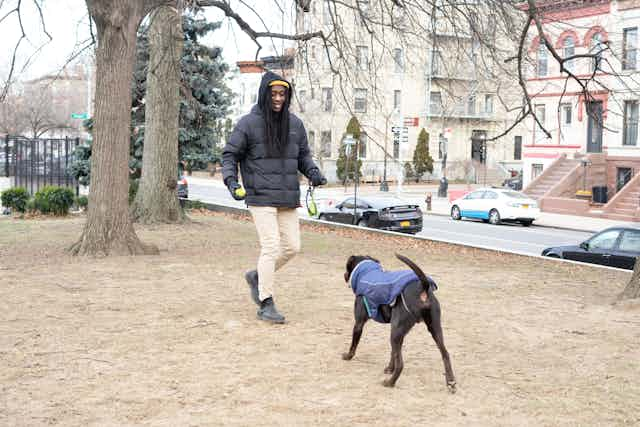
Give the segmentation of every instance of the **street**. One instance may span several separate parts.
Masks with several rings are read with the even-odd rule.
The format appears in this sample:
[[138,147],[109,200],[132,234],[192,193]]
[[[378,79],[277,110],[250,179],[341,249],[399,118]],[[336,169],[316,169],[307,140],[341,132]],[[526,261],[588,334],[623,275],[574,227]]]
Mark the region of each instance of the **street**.
[[[545,247],[569,244],[576,244],[586,239],[594,233],[546,227],[533,226],[526,228],[519,225],[504,224],[494,226],[477,221],[454,221],[448,216],[432,214],[425,214],[423,218],[423,231],[416,235],[432,239],[531,255],[539,255]],[[233,200],[221,181],[208,179],[188,177],[189,185],[189,199],[245,209],[245,202]],[[321,188],[316,191],[316,200],[320,208],[328,199],[337,200],[353,194],[351,189],[346,195],[343,188]],[[299,210],[301,217],[308,217],[304,200],[306,189],[304,186],[301,190],[302,206]],[[420,197],[402,194],[402,198],[417,204],[424,204]],[[385,194],[390,196],[396,193],[390,192]]]

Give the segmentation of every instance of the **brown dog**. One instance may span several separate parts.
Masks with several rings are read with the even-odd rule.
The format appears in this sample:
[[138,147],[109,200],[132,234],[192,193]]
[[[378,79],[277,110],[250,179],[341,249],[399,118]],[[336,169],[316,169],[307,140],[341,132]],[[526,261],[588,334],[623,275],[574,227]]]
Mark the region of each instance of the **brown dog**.
[[[456,392],[456,383],[447,349],[445,348],[441,324],[441,311],[439,303],[433,292],[437,287],[434,281],[425,275],[419,267],[406,257],[396,254],[399,259],[409,266],[415,275],[407,271],[387,273],[381,270],[379,260],[366,256],[352,256],[348,259],[344,276],[346,283],[353,279],[351,286],[356,295],[354,311],[355,319],[351,346],[348,352],[343,354],[343,360],[351,360],[354,356],[365,324],[371,316],[381,323],[391,323],[391,354],[390,361],[384,372],[392,375],[382,383],[389,388],[394,386],[403,369],[402,348],[404,337],[414,325],[420,321],[424,321],[441,353],[444,364],[447,387],[452,394]],[[401,290],[393,301],[373,307],[375,299],[361,287],[361,283],[371,282],[375,274],[388,274],[406,282],[400,285]],[[383,281],[392,281],[386,276],[381,276]],[[381,288],[376,287],[373,293],[380,293]]]

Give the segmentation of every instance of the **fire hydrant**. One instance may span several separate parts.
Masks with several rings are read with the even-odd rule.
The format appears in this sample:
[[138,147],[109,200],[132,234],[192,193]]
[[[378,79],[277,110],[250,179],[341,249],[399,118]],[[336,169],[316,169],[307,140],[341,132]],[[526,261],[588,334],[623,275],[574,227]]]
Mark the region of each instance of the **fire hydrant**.
[[425,200],[426,204],[426,207],[427,211],[431,211],[432,207],[432,194],[430,193],[428,193]]

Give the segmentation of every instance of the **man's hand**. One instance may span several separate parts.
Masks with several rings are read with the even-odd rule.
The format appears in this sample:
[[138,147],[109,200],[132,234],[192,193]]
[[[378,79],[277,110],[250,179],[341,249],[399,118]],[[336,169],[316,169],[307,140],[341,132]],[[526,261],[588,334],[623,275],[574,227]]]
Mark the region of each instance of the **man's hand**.
[[310,179],[312,186],[316,187],[317,186],[324,185],[328,182],[327,181],[326,179],[318,169],[314,169],[310,176]]
[[235,200],[244,200],[246,196],[246,191],[235,181],[230,181],[228,184],[228,189],[232,196]]

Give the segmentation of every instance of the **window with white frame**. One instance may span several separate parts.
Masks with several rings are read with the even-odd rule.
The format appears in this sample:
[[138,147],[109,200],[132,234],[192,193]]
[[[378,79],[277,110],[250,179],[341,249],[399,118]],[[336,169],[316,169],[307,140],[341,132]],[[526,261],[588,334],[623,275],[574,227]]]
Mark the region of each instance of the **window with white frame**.
[[306,98],[307,93],[306,90],[301,90],[299,91],[298,92],[298,96],[299,108],[300,112],[305,112]]
[[394,72],[397,73],[402,73],[404,70],[404,65],[403,50],[399,48],[397,48],[393,50],[394,67]]
[[360,159],[365,159],[367,155],[367,143],[368,137],[366,133],[365,132],[361,132],[359,140],[359,151],[358,155]]
[[368,70],[368,47],[366,46],[356,46],[356,63],[361,70]]
[[441,52],[437,50],[433,50],[432,53],[432,60],[431,69],[432,75],[437,76],[442,76],[443,74],[443,63],[442,59]]
[[365,113],[367,109],[367,89],[357,88],[354,92],[354,112]]
[[468,114],[472,116],[476,114],[476,96],[471,94],[468,98],[467,102]]
[[493,95],[491,94],[485,94],[484,101],[484,112],[488,114],[494,113],[493,112]]
[[393,103],[393,110],[398,109],[398,111],[401,107],[401,90],[394,90]]
[[567,127],[571,125],[572,121],[572,105],[567,103],[561,105],[560,109],[561,113],[561,124],[563,127]]
[[326,158],[330,158],[331,156],[331,131],[322,131],[321,134],[321,142],[320,140],[321,148],[320,157]]
[[625,102],[624,107],[624,122],[623,145],[633,145],[633,146],[637,145],[638,133],[638,100],[630,100]]
[[331,112],[332,110],[332,88],[322,88],[322,107],[324,112]]
[[430,95],[430,102],[429,111],[431,115],[438,115],[442,114],[442,103],[441,92],[437,91],[439,92],[431,92]]
[[531,180],[533,180],[539,176],[543,171],[543,164],[532,164],[531,175]]
[[324,0],[323,3],[323,21],[324,25],[330,25],[333,23],[332,18],[330,6],[331,6],[330,0]]
[[[575,52],[575,42],[572,36],[568,36],[564,39],[563,46],[563,58],[568,58],[574,56]],[[574,60],[568,60],[563,63],[566,70],[573,72],[574,66]]]
[[622,70],[635,70],[637,63],[637,26],[632,28],[625,28],[623,31],[623,47]]
[[606,46],[603,44],[602,39],[603,38],[601,33],[597,33],[592,36],[590,43],[590,54],[594,55],[591,61],[591,71],[596,71],[601,69],[602,58],[603,56],[603,52]]
[[308,131],[308,143],[310,151],[313,157],[313,154],[314,156],[316,151],[315,142],[315,132],[313,131]]
[[541,40],[538,50],[537,55],[537,67],[536,71],[538,77],[543,77],[547,76],[548,70],[548,51],[546,47]]

